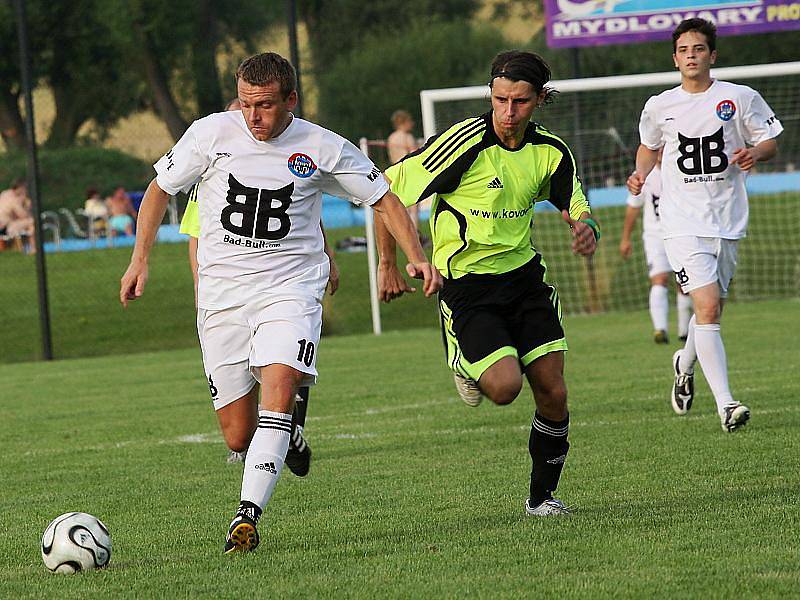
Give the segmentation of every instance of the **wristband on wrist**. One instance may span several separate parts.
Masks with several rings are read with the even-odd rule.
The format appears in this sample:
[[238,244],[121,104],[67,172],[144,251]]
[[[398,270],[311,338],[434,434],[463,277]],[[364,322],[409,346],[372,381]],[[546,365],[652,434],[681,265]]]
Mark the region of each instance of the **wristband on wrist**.
[[587,217],[587,218],[578,220],[583,223],[589,226],[592,230],[596,241],[599,241],[601,234],[599,226],[595,220]]

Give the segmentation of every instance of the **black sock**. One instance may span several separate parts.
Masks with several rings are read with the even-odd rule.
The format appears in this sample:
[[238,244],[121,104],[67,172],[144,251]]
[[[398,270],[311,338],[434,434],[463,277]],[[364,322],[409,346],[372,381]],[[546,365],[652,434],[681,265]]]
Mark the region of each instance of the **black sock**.
[[306,417],[310,388],[306,386],[298,389],[298,393],[299,398],[296,398],[295,405],[292,416],[292,435],[297,426],[304,428]]
[[537,411],[533,418],[529,443],[529,450],[532,460],[532,467],[530,491],[530,505],[534,507],[552,496],[557,487],[569,447],[567,439],[568,434],[569,416],[562,421],[552,421],[541,416]]
[[262,510],[259,506],[252,502],[244,500],[241,500],[236,514],[244,515],[248,517],[257,523],[262,513]]

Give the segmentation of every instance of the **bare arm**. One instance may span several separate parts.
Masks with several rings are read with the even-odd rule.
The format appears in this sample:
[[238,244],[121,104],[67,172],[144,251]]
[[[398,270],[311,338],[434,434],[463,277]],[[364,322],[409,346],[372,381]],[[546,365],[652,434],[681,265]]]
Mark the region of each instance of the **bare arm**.
[[[388,231],[397,242],[408,258],[409,262],[405,269],[411,277],[424,279],[423,290],[426,296],[434,294],[441,288],[442,282],[441,276],[438,272],[429,262],[420,244],[416,228],[407,211],[397,196],[389,190],[381,199],[372,206],[380,218],[376,220],[376,233],[380,226],[377,221],[381,221]],[[380,235],[378,244],[382,262],[387,259],[384,254],[389,248],[385,230]]]
[[198,263],[197,259],[198,239],[190,235],[188,246],[190,268],[191,268],[194,284],[195,304],[197,307],[198,293]]
[[588,256],[592,256],[597,248],[597,242],[599,238],[599,228],[598,231],[598,237],[595,237],[595,230],[587,224],[586,220],[593,221],[599,227],[595,218],[588,211],[583,211],[578,220],[573,220],[566,209],[562,211],[562,217],[570,226],[571,233],[573,238],[572,247],[573,253],[577,255]]
[[626,183],[629,191],[636,196],[640,193],[646,179],[657,163],[658,155],[659,150],[652,150],[640,143],[636,156],[636,166],[635,170],[628,178]]
[[620,242],[620,254],[626,261],[632,254],[631,234],[635,224],[642,209],[632,206],[627,206],[623,225],[622,238]]
[[141,204],[137,222],[136,240],[130,263],[120,282],[120,291],[119,296],[121,304],[126,308],[129,300],[134,300],[142,295],[148,276],[148,264],[149,256],[159,228],[166,211],[169,195],[160,188],[154,178],[148,186]]
[[376,242],[379,256],[378,271],[378,289],[379,299],[384,302],[389,302],[405,293],[414,293],[416,289],[408,284],[397,267],[396,243],[380,216],[376,214],[375,223]]
[[733,164],[738,164],[741,169],[748,172],[757,162],[762,162],[770,160],[777,155],[778,149],[777,140],[773,138],[762,142],[751,148],[739,148],[734,151],[732,161]]

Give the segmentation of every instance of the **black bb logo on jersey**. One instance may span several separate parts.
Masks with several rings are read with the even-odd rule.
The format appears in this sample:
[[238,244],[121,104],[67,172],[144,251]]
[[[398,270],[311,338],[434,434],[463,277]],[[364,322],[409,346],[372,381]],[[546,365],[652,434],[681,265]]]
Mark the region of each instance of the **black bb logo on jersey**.
[[652,195],[652,203],[654,211],[655,217],[660,220],[659,204],[660,206],[660,196]]
[[[258,239],[277,240],[284,238],[289,232],[291,224],[287,211],[291,203],[291,195],[294,189],[294,182],[277,190],[269,190],[248,187],[238,182],[231,173],[228,180],[229,188],[226,198],[228,205],[221,212],[221,223],[224,229],[236,235]],[[236,201],[238,197],[245,197],[244,203]],[[270,224],[277,224],[277,228],[270,228]]]
[[724,151],[724,142],[723,129],[721,126],[713,135],[696,138],[687,137],[678,132],[680,156],[677,160],[677,165],[680,171],[687,175],[714,174],[724,172],[728,165],[728,159]]

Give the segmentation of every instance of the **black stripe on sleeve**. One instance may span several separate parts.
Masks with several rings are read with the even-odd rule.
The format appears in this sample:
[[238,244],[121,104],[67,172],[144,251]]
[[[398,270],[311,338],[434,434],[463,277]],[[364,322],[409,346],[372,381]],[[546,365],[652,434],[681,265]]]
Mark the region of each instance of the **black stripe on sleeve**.
[[474,145],[468,149],[449,166],[434,178],[420,195],[416,202],[420,201],[435,193],[442,194],[454,192],[458,187],[464,174],[472,165],[481,151],[489,147],[491,144],[485,137],[482,141]]
[[468,124],[457,131],[428,157],[422,163],[424,168],[430,172],[434,172],[449,160],[467,140],[482,132],[485,128],[485,123],[483,119],[479,119]]
[[549,145],[557,149],[562,154],[559,163],[550,178],[550,195],[548,199],[558,210],[569,210],[573,191],[573,182],[575,178],[575,165],[568,147],[559,139],[541,134],[532,130],[528,135],[528,142],[535,145]]

